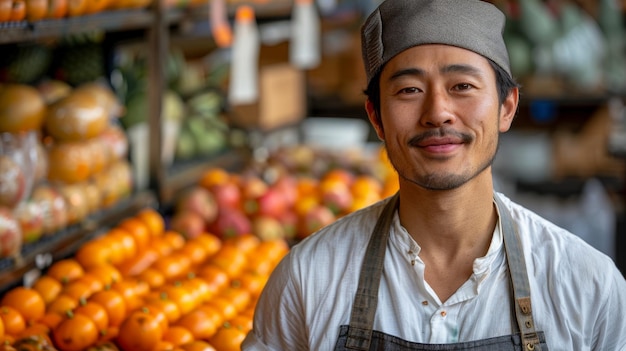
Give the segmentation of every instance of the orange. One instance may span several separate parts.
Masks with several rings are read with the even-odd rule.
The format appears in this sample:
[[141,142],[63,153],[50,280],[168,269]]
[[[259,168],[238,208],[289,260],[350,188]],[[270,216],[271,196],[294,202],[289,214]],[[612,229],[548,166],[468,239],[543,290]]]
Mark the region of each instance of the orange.
[[98,339],[98,330],[96,325],[91,319],[84,315],[70,313],[67,318],[60,322],[57,327],[53,329],[52,334],[55,345],[60,349],[66,351],[80,351],[84,350],[95,343]]
[[128,259],[136,255],[138,248],[134,236],[128,231],[118,227],[114,227],[105,234],[102,238],[104,242],[110,244],[109,246],[112,252],[111,259],[113,264],[119,264]]
[[46,308],[45,302],[42,296],[34,289],[21,286],[12,289],[5,293],[5,294],[0,301],[0,305],[11,307],[18,311],[24,318],[26,322],[34,322],[41,318],[45,314]]
[[0,306],[0,318],[2,322],[4,329],[5,334],[11,335],[15,336],[22,332],[26,327],[26,322],[24,318],[18,310],[8,306]]
[[97,238],[87,242],[80,247],[75,253],[74,258],[80,263],[83,268],[87,269],[94,266],[101,264],[106,264],[111,263],[112,258],[112,254],[110,246],[106,245],[104,240],[101,238]]
[[[235,308],[238,313],[243,311],[249,304],[252,300],[252,294],[244,288],[231,287],[223,290],[219,294],[219,298],[223,298],[229,301]],[[235,316],[231,316],[229,319]]]
[[116,341],[122,350],[145,351],[153,351],[161,340],[163,335],[163,331],[159,322],[156,317],[145,311],[141,310],[137,310],[129,315],[120,326]]
[[123,219],[117,226],[118,227],[125,230],[131,234],[135,240],[137,251],[141,251],[147,247],[150,241],[150,236],[151,236],[149,227],[141,220],[133,217]]
[[357,197],[364,196],[370,196],[372,193],[378,197],[382,194],[383,189],[382,184],[379,180],[374,177],[370,175],[363,174],[356,176],[350,187],[350,190],[353,195]]
[[209,306],[217,310],[224,320],[227,320],[232,318],[238,314],[237,306],[235,302],[231,301],[226,297],[220,296],[216,296],[218,297],[213,298],[203,306]]
[[215,167],[207,170],[202,174],[198,184],[206,189],[210,189],[214,185],[224,184],[230,180],[230,174],[225,170],[221,168]]
[[137,218],[145,223],[149,229],[150,234],[153,236],[158,236],[162,235],[165,229],[165,221],[163,217],[156,209],[150,208],[146,208],[137,213],[136,218]]
[[192,265],[196,266],[204,262],[209,256],[206,250],[204,245],[198,241],[188,240],[182,248],[176,252],[184,256],[189,258]]
[[57,19],[65,17],[67,10],[68,5],[68,0],[50,0],[49,5],[47,16],[49,18],[55,18]]
[[197,341],[193,341],[190,343],[181,345],[180,348],[184,351],[217,351],[215,347],[214,347],[210,344],[204,341],[200,340],[195,340]]
[[256,251],[256,255],[263,257],[272,262],[276,263],[282,259],[285,254],[289,251],[289,247],[286,241],[281,239],[276,239],[274,240],[267,240],[262,242],[258,247]]
[[53,312],[47,312],[39,321],[38,323],[40,323],[46,326],[50,329],[54,329],[64,318],[64,316],[60,314]]
[[93,274],[87,272],[82,276],[72,283],[81,283],[87,290],[89,295],[94,293],[103,289],[105,284],[103,282],[100,277],[98,277]]
[[207,258],[210,257],[220,250],[222,245],[222,240],[218,237],[212,233],[204,232],[197,237],[189,240],[191,242],[197,242],[203,246],[207,254]]
[[169,323],[173,323],[179,319],[181,315],[180,309],[175,301],[169,299],[166,293],[162,293],[154,295],[151,294],[144,299],[145,304],[153,306],[158,308],[162,310],[167,318]]
[[78,306],[79,302],[76,298],[67,295],[61,294],[55,298],[47,307],[47,313],[56,313],[60,315],[65,315],[68,311],[72,311],[76,307]]
[[182,316],[177,322],[176,325],[181,326],[190,331],[195,339],[207,339],[215,333],[220,324],[223,319],[215,312],[211,312],[204,309],[196,309]]
[[128,311],[132,311],[141,306],[143,297],[149,292],[149,287],[147,283],[132,279],[127,279],[114,283],[110,288],[120,293],[124,300]]
[[253,319],[251,316],[243,314],[239,314],[227,322],[228,323],[233,327],[237,328],[247,333],[248,332],[253,329]]
[[109,326],[118,327],[127,315],[127,310],[126,303],[123,296],[117,291],[108,289],[110,290],[104,290],[94,293],[88,300],[88,302],[94,302],[99,304],[106,309],[109,320]]
[[268,274],[260,274],[255,272],[247,271],[240,275],[237,279],[233,281],[232,285],[248,291],[253,299],[258,298],[264,287],[266,283],[268,278]]
[[26,0],[26,16],[29,21],[37,21],[42,19],[46,16],[48,8],[48,0]]
[[151,267],[161,272],[164,276],[167,281],[171,281],[178,280],[184,278],[186,274],[190,271],[191,267],[191,259],[185,255],[181,253],[174,253],[169,255],[161,257],[154,262]]
[[194,341],[194,336],[189,330],[184,327],[180,326],[172,326],[166,330],[163,336],[163,340],[170,342],[173,346],[178,346],[189,343]]
[[261,240],[259,237],[253,234],[244,234],[234,237],[230,238],[224,241],[224,245],[230,245],[235,247],[240,250],[246,254],[249,254],[260,244]]
[[86,316],[93,321],[97,328],[99,335],[105,332],[109,325],[109,320],[108,316],[107,311],[104,306],[92,301],[87,301],[83,302],[74,309],[74,314],[81,314]]
[[169,326],[169,321],[167,316],[165,312],[159,307],[149,304],[144,304],[139,310],[147,313],[154,317],[160,326],[162,331],[168,330]]
[[222,269],[227,273],[230,278],[234,278],[240,274],[246,266],[247,262],[247,256],[245,252],[233,246],[224,245],[215,255],[210,258],[209,263],[213,264]]
[[34,282],[32,288],[38,292],[42,297],[47,305],[58,296],[62,289],[62,284],[57,280],[47,275],[43,275]]
[[62,283],[62,284],[66,284],[81,277],[84,273],[84,269],[76,259],[71,258],[67,258],[54,262],[47,270],[46,274],[51,277],[56,279]]
[[172,284],[170,285],[166,285],[160,288],[159,291],[164,296],[169,299],[175,302],[179,309],[181,315],[187,314],[199,305],[197,298],[189,289],[185,287],[180,284]]
[[72,297],[76,300],[86,299],[92,294],[91,289],[89,285],[85,282],[81,282],[77,280],[67,284],[63,287],[62,294]]
[[208,341],[217,349],[221,351],[233,351],[240,350],[242,343],[246,336],[246,332],[239,328],[233,326],[227,323],[225,323]]
[[198,303],[203,303],[211,298],[216,295],[219,289],[214,285],[210,284],[203,279],[191,274],[188,278],[181,281],[181,285],[189,290],[194,296]]
[[220,290],[225,287],[228,286],[231,280],[226,271],[215,265],[209,264],[197,269],[196,276],[204,280],[209,284],[213,286],[215,290]]
[[38,322],[34,322],[26,327],[22,332],[15,336],[17,340],[26,338],[33,339],[42,339],[51,344],[52,342],[48,336],[51,330],[48,326],[42,323]]
[[89,269],[84,273],[95,277],[101,281],[104,287],[109,286],[123,279],[122,275],[117,268],[110,264],[103,264],[94,266]]
[[163,235],[163,239],[167,242],[172,249],[175,250],[179,249],[183,247],[185,243],[185,238],[179,233],[175,231],[170,230],[166,230]]
[[149,285],[152,290],[158,288],[166,283],[165,275],[157,269],[153,268],[147,268],[136,276],[137,280],[145,282]]

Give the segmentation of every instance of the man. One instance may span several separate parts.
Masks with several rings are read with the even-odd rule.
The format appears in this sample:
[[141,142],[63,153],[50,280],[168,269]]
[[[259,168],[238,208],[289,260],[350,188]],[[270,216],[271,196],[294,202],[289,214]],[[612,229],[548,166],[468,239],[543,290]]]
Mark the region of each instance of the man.
[[254,328],[242,345],[245,350],[626,350],[626,282],[610,258],[596,250],[571,233],[552,224],[494,191],[491,169],[500,133],[508,131],[518,108],[519,90],[510,73],[508,56],[502,36],[505,17],[494,5],[476,0],[386,0],[368,17],[362,29],[362,49],[368,81],[366,111],[379,138],[385,143],[390,160],[399,174],[399,194],[341,219],[293,247],[273,273],[256,307]]

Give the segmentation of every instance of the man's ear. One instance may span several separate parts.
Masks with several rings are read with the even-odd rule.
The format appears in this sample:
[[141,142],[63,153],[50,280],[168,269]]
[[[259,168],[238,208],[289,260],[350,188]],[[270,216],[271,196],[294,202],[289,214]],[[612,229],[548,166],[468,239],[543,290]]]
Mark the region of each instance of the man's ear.
[[509,130],[516,115],[518,110],[519,98],[519,88],[516,87],[510,90],[509,94],[503,103],[500,110],[499,132],[505,132]]
[[378,138],[382,141],[384,141],[384,136],[382,124],[380,117],[377,112],[375,108],[373,103],[368,98],[365,102],[365,109],[367,113],[370,122],[374,128]]

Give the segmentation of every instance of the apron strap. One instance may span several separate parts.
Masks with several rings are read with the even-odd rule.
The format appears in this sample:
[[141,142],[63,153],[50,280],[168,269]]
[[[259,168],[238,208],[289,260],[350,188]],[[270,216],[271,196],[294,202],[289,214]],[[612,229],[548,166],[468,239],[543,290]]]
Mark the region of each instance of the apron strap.
[[375,318],[378,300],[378,290],[382,273],[386,248],[389,235],[389,229],[392,222],[399,198],[398,192],[388,201],[377,222],[365,253],[359,278],[359,282],[352,309],[350,321],[350,326],[346,344],[347,348],[358,350],[369,350],[372,334],[372,324]]
[[511,281],[513,285],[515,306],[515,314],[518,326],[521,333],[522,343],[527,350],[541,350],[540,341],[535,328],[532,312],[529,281],[521,243],[521,239],[516,227],[513,225],[513,221],[509,212],[505,207],[498,195],[494,192],[494,198],[502,227],[504,243]]

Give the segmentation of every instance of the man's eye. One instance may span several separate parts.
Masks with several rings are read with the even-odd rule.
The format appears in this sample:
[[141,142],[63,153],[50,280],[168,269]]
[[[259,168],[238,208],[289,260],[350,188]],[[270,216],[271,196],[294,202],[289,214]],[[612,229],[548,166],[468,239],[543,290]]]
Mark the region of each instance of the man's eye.
[[472,85],[467,83],[459,83],[461,84],[457,84],[454,88],[456,90],[467,90],[472,88]]
[[411,94],[418,93],[420,90],[418,88],[412,87],[407,87],[409,88],[404,88],[400,90],[400,93],[405,94]]

